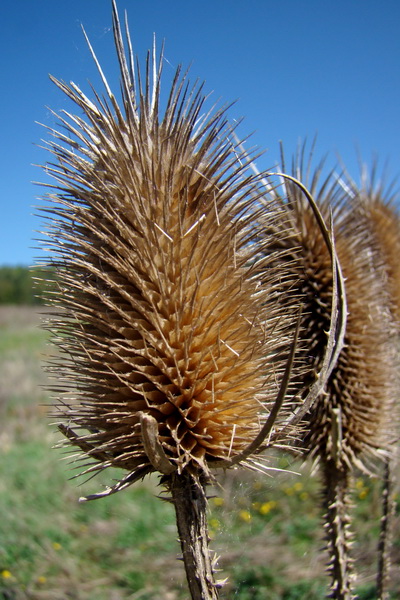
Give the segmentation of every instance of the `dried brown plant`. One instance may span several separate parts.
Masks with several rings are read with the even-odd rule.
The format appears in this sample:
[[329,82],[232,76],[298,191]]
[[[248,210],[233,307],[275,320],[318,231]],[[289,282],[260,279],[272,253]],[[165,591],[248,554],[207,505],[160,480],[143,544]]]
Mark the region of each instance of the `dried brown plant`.
[[[353,536],[350,529],[351,479],[355,467],[370,472],[377,459],[384,459],[392,453],[396,442],[395,423],[395,399],[393,393],[393,379],[396,368],[396,352],[393,346],[393,323],[387,289],[382,283],[385,276],[385,265],[371,228],[370,217],[355,208],[348,188],[340,185],[337,177],[332,172],[322,179],[323,162],[312,172],[311,163],[305,161],[305,145],[292,163],[294,176],[303,181],[315,198],[325,219],[332,219],[335,244],[345,283],[348,314],[344,344],[326,387],[325,395],[320,395],[307,416],[301,443],[307,454],[319,464],[323,482],[323,505],[328,557],[328,569],[331,579],[330,597],[342,600],[353,598],[353,562],[350,551]],[[329,323],[332,288],[332,268],[329,255],[320,230],[316,229],[309,205],[301,198],[298,188],[286,181],[286,192],[281,203],[288,208],[294,236],[286,237],[287,250],[291,252],[300,283],[300,289],[293,289],[293,293],[301,295],[304,303],[302,318],[300,343],[308,368],[303,383],[314,377],[319,365]]]
[[[348,177],[345,186],[351,198],[352,210],[368,223],[371,234],[375,258],[384,269],[380,269],[382,277],[381,285],[388,295],[390,310],[393,321],[391,329],[392,333],[391,337],[393,346],[394,366],[390,379],[388,391],[392,394],[394,403],[398,404],[398,395],[400,371],[399,357],[400,339],[400,217],[396,202],[396,195],[393,184],[386,186],[384,176],[381,181],[377,181],[377,164],[374,165],[370,173],[365,167],[362,171],[361,184],[357,185],[353,180]],[[391,555],[391,538],[393,518],[395,511],[395,468],[397,457],[395,452],[391,452],[386,458],[384,468],[382,496],[382,511],[381,530],[378,549],[378,561],[377,592],[378,600],[389,600],[389,594]],[[398,417],[396,411],[392,411],[390,416],[396,424]]]
[[387,186],[385,175],[378,179],[378,165],[374,164],[370,174],[367,169],[363,167],[360,186],[356,184],[352,179],[347,176],[346,186],[348,190],[354,210],[358,210],[369,224],[373,237],[375,250],[378,254],[384,270],[384,282],[390,297],[391,309],[396,323],[400,324],[400,264],[398,259],[400,252],[400,215],[397,202],[398,194],[395,188],[395,181]]
[[[52,389],[57,393],[56,420],[69,445],[82,451],[73,461],[87,477],[112,467],[123,468],[128,474],[114,485],[85,499],[94,499],[120,491],[151,472],[159,472],[175,506],[181,544],[191,595],[195,599],[217,598],[219,585],[214,579],[214,563],[208,548],[205,487],[215,468],[227,468],[239,463],[252,468],[263,468],[256,454],[271,444],[283,444],[295,434],[294,426],[320,393],[333,363],[338,308],[334,293],[327,325],[332,334],[326,342],[319,373],[302,403],[291,394],[291,373],[301,380],[302,362],[296,359],[300,298],[289,291],[298,284],[285,249],[271,251],[269,246],[288,234],[284,226],[272,236],[266,235],[287,212],[274,197],[267,199],[259,176],[252,175],[248,167],[252,159],[233,139],[225,110],[213,107],[204,114],[205,98],[200,85],[192,86],[178,68],[163,113],[160,117],[160,90],[163,55],[157,63],[155,47],[148,57],[144,78],[134,60],[127,26],[126,35],[128,50],[126,54],[116,6],[113,2],[114,33],[121,76],[122,100],[116,99],[89,44],[107,93],[104,99],[95,91],[93,102],[74,84],[51,79],[79,108],[83,117],[62,111],[48,147],[54,161],[44,167],[55,183],[48,184],[47,207],[42,210],[49,221],[46,233],[51,254],[50,265],[57,270],[57,285],[49,297],[53,312],[47,325],[60,352],[50,370],[57,380]],[[328,231],[324,230],[331,263],[337,261]]]
[[[263,234],[266,220],[279,219],[279,208],[272,203],[261,205],[259,183],[245,169],[251,157],[236,152],[229,138],[224,110],[200,117],[204,96],[198,87],[190,88],[177,72],[162,121],[158,114],[161,67],[148,62],[144,90],[135,91],[133,64],[126,65],[117,16],[114,12],[117,45],[122,73],[124,115],[110,90],[108,101],[98,99],[97,107],[75,85],[53,80],[83,111],[88,121],[66,113],[58,118],[67,133],[51,130],[57,141],[48,143],[59,163],[47,165],[45,171],[58,181],[46,199],[53,205],[42,210],[50,216],[51,265],[57,267],[58,287],[50,303],[60,309],[59,318],[50,321],[63,357],[54,369],[66,375],[61,386],[69,398],[58,405],[59,413],[77,429],[62,424],[62,431],[95,463],[83,472],[90,473],[113,466],[130,471],[123,487],[153,470],[210,474],[211,467],[242,453],[256,436],[275,399],[295,331],[298,301],[282,310],[278,296],[292,285],[290,270],[275,269]],[[160,447],[150,450],[154,419],[157,423]],[[152,90],[149,70],[156,70]],[[154,465],[148,455],[164,464]]]

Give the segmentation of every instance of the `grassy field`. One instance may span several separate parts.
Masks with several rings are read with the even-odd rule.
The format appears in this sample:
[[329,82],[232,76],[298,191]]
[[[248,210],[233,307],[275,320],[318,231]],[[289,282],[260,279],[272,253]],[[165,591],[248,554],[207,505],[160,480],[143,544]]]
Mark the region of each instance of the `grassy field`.
[[[47,342],[47,334],[38,328],[40,317],[35,309],[20,307],[0,307],[0,578],[0,600],[182,600],[188,598],[175,527],[172,506],[156,497],[163,492],[155,476],[114,496],[90,503],[78,504],[78,496],[100,490],[115,474],[110,472],[87,483],[70,479],[74,474],[73,466],[63,459],[63,451],[51,449],[60,437],[47,418],[49,399],[43,386],[47,382],[40,365],[50,351]],[[318,507],[318,478],[311,476],[307,466],[299,476],[281,472],[273,478],[239,471],[224,475],[221,486],[211,491],[209,522],[213,548],[220,557],[221,578],[229,577],[221,598],[243,600],[317,600],[325,598],[324,554]],[[357,539],[354,550],[359,573],[358,590],[360,599],[374,599],[375,555],[380,513],[379,480],[369,480],[359,476],[355,485]],[[400,528],[397,514],[394,533],[393,599],[400,598]],[[299,471],[300,466],[281,456],[271,460],[271,465]]]

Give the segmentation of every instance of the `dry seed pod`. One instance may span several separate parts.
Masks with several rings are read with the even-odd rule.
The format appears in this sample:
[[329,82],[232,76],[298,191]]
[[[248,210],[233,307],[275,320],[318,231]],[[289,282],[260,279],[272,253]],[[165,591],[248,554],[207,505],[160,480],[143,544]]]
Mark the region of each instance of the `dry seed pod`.
[[107,98],[91,100],[73,83],[54,82],[82,111],[84,118],[64,112],[58,116],[62,130],[50,130],[56,141],[48,143],[55,162],[45,169],[56,181],[47,197],[51,262],[59,279],[50,304],[57,309],[48,326],[61,353],[52,368],[57,380],[59,427],[71,446],[81,448],[82,472],[91,475],[114,466],[126,470],[126,476],[114,486],[89,498],[97,498],[123,489],[150,472],[159,471],[172,495],[192,598],[217,598],[207,541],[204,483],[214,466],[225,467],[239,461],[253,465],[247,449],[276,423],[284,422],[290,434],[288,409],[292,407],[279,380],[288,378],[287,357],[292,361],[299,298],[283,305],[280,300],[293,285],[291,269],[285,268],[285,259],[270,258],[264,222],[277,220],[283,210],[272,201],[261,204],[259,179],[246,171],[251,158],[234,146],[223,109],[201,116],[205,99],[200,86],[191,87],[177,71],[162,118],[159,114],[162,55],[158,64],[154,53],[148,60],[143,82],[130,50],[126,59],[116,7],[113,3],[115,40],[121,73],[122,105],[118,104],[98,64]]
[[[375,180],[377,172],[375,164],[370,175],[364,170],[360,188],[350,178],[346,183],[346,189],[350,190],[351,204],[354,212],[359,213],[368,224],[372,235],[375,251],[374,255],[378,257],[383,267],[382,287],[388,292],[391,313],[393,318],[392,335],[394,362],[393,371],[389,383],[395,404],[398,404],[397,398],[399,386],[400,369],[399,358],[400,302],[400,217],[395,204],[396,196],[392,192],[392,186],[386,188],[383,182],[377,184]],[[384,471],[382,495],[382,509],[381,530],[378,548],[377,596],[379,600],[388,600],[389,596],[391,552],[391,542],[395,501],[394,496],[396,455],[392,452],[386,459]],[[398,417],[397,411],[392,411],[391,416],[394,423]]]
[[[393,425],[394,404],[390,381],[393,375],[394,355],[391,340],[391,319],[387,295],[382,288],[383,267],[366,220],[354,214],[343,191],[331,173],[319,186],[322,163],[306,183],[316,199],[323,215],[328,219],[332,212],[335,245],[345,281],[348,312],[345,343],[327,384],[325,395],[320,396],[307,417],[302,442],[307,454],[320,462],[323,480],[326,537],[329,556],[328,570],[332,581],[330,598],[352,599],[352,562],[349,551],[352,537],[350,530],[350,478],[354,467],[366,468],[377,458],[383,458],[393,447],[395,440]],[[332,270],[328,253],[320,232],[316,231],[309,207],[301,198],[298,189],[287,181],[286,192],[292,202],[287,204],[292,225],[293,235],[286,238],[301,285],[300,290],[292,290],[304,298],[301,332],[305,334],[305,338],[300,340],[300,348],[309,364],[308,377],[313,377],[321,358],[321,350],[324,346],[332,289]],[[304,151],[295,159],[293,171],[301,180],[306,170],[310,174],[310,166],[304,166]]]
[[397,195],[393,188],[393,184],[386,187],[384,178],[381,182],[376,182],[377,172],[376,164],[370,174],[364,169],[360,186],[348,177],[345,186],[351,199],[353,210],[357,210],[360,214],[369,224],[373,237],[375,250],[378,254],[384,270],[384,281],[390,297],[391,308],[394,318],[400,327],[400,264],[398,258],[400,254],[400,214],[396,204]]
[[[57,142],[50,142],[50,149],[59,163],[45,168],[56,180],[56,194],[48,194],[50,224],[49,233],[59,285],[51,304],[61,309],[59,320],[52,320],[51,328],[62,335],[56,341],[64,355],[55,369],[67,395],[58,405],[62,431],[95,462],[85,473],[114,466],[129,470],[129,482],[155,469],[146,451],[143,430],[151,430],[154,424],[141,415],[151,416],[158,423],[158,452],[162,451],[173,469],[208,472],[214,463],[242,452],[258,433],[277,392],[294,329],[298,300],[284,313],[277,299],[292,282],[286,270],[265,269],[267,240],[261,241],[260,204],[256,178],[246,175],[247,156],[238,157],[228,138],[224,111],[200,118],[204,98],[199,88],[189,91],[187,81],[175,78],[164,117],[159,121],[158,110],[161,68],[157,69],[151,92],[147,65],[146,92],[139,90],[140,102],[137,108],[133,75],[120,52],[125,115],[121,112],[110,90],[108,100],[94,104],[73,84],[56,83],[83,111],[88,121],[66,114],[59,119],[68,134],[52,130]],[[277,219],[278,212],[270,202],[267,219]],[[117,28],[117,48],[122,44]]]

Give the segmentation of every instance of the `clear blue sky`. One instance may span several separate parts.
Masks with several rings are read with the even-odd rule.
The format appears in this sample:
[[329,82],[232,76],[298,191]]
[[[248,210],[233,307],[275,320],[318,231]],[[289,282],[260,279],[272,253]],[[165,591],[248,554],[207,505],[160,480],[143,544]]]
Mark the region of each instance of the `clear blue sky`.
[[[295,150],[299,140],[318,134],[317,157],[330,153],[332,163],[339,152],[354,179],[359,177],[357,148],[368,165],[378,155],[380,163],[389,162],[389,175],[396,177],[400,171],[400,0],[234,0],[118,0],[120,16],[127,8],[135,52],[143,59],[155,33],[159,42],[165,38],[164,91],[177,64],[191,65],[191,79],[206,80],[206,89],[224,102],[238,101],[230,113],[233,118],[245,116],[241,135],[253,132],[252,143],[267,151],[258,162],[259,168],[269,168],[279,157],[278,142],[282,139],[288,156]],[[56,122],[45,106],[57,110],[70,107],[62,94],[48,79],[48,72],[65,81],[72,80],[88,92],[87,78],[98,87],[98,79],[80,28],[83,24],[108,77],[115,87],[117,70],[111,27],[111,0],[18,0],[1,6],[2,29],[0,39],[1,89],[1,177],[0,264],[31,264],[38,252],[32,248],[35,229],[40,228],[40,220],[31,215],[41,190],[30,182],[44,179],[44,175],[33,164],[46,162],[47,154],[35,146],[47,134],[35,121],[54,126]]]

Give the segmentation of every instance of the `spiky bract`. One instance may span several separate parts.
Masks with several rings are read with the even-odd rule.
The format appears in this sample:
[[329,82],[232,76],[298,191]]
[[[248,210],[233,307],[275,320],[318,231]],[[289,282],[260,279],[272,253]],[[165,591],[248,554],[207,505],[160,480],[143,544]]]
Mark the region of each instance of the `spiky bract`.
[[[205,99],[200,86],[192,87],[177,71],[163,117],[159,117],[162,54],[158,66],[155,57],[147,62],[144,89],[132,58],[127,64],[117,14],[113,16],[121,73],[123,110],[119,106],[103,77],[108,99],[91,102],[75,84],[55,83],[83,112],[84,118],[65,113],[59,119],[66,133],[54,130],[50,150],[58,162],[45,168],[57,181],[49,210],[52,265],[57,268],[58,286],[51,304],[59,307],[60,320],[53,318],[50,327],[55,332],[62,356],[54,368],[60,382],[61,396],[57,407],[61,429],[72,443],[82,449],[87,473],[114,466],[128,470],[124,485],[157,468],[162,458],[174,469],[208,474],[215,461],[239,455],[257,435],[277,392],[297,302],[283,310],[280,298],[292,281],[281,263],[278,272],[266,249],[265,221],[277,219],[278,209],[272,200],[267,207],[259,202],[260,191],[257,178],[246,173],[250,157],[234,146],[224,111],[213,110],[201,117]],[[157,425],[155,442],[162,457],[152,457],[143,427]]]

